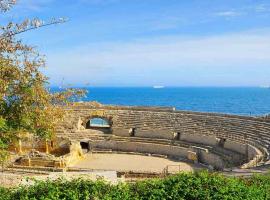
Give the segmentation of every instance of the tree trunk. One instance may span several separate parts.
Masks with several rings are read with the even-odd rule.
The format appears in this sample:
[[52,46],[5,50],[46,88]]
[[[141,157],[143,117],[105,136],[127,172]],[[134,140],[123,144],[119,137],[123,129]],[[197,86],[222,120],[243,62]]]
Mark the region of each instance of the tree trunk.
[[20,138],[18,142],[19,144],[18,154],[21,155],[23,153],[22,150],[22,142]]
[[49,154],[49,149],[48,140],[46,139],[45,143],[46,149],[46,153]]

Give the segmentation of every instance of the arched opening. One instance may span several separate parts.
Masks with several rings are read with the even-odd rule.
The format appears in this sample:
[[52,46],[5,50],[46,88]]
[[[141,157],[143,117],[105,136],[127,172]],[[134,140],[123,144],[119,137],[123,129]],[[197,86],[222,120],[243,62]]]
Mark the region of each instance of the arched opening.
[[85,126],[86,129],[96,130],[101,131],[105,133],[111,133],[111,124],[109,120],[105,118],[95,117],[96,118],[92,118],[88,121],[87,122]]
[[89,120],[86,124],[86,129],[97,128],[110,128],[110,124],[109,124],[108,120],[101,118],[93,118]]
[[174,138],[176,140],[180,140],[181,136],[181,134],[182,133],[179,132],[175,133]]
[[220,140],[218,144],[219,147],[224,148],[224,145],[226,141],[226,138],[220,138]]
[[129,130],[130,136],[131,137],[135,137],[136,129],[137,128],[132,128]]
[[84,141],[80,142],[80,145],[82,149],[84,152],[88,152],[89,150],[89,143],[87,142],[82,142]]

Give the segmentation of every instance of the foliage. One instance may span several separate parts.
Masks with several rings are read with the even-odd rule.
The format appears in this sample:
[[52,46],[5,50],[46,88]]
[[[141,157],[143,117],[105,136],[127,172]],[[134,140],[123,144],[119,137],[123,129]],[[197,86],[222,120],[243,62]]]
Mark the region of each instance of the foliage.
[[[18,34],[34,29],[53,24],[64,23],[65,19],[52,19],[48,24],[36,18],[31,20],[27,19],[20,23],[9,22],[6,26],[0,26],[0,149],[3,149],[4,145],[9,143],[21,137],[27,133],[31,133],[41,138],[51,138],[55,130],[58,121],[62,119],[64,112],[61,106],[70,102],[73,98],[84,94],[84,91],[71,89],[58,93],[50,93],[48,86],[48,78],[39,70],[46,66],[44,56],[40,55],[36,49],[28,45],[23,44],[21,40],[17,39]],[[14,0],[0,0],[0,12],[5,13],[17,2]]]
[[4,149],[0,149],[0,164],[3,172],[4,168],[4,167],[6,163],[9,158],[9,151],[8,151]]
[[60,199],[71,200],[98,199],[111,199],[128,200],[133,199],[148,200],[161,199],[168,200],[172,199],[187,200],[208,200],[212,199],[229,200],[238,199],[247,200],[252,199],[261,200],[270,199],[270,175],[265,176],[259,175],[247,179],[239,178],[230,178],[217,174],[210,174],[207,172],[200,172],[198,173],[182,173],[178,175],[171,176],[164,179],[155,179],[137,182],[133,184],[120,183],[116,185],[112,185],[100,180],[95,182],[79,179],[70,181],[66,181],[62,179],[55,181],[38,182],[34,185],[29,187],[23,186],[13,189],[6,190],[1,188],[0,199],[22,199],[33,199],[37,200],[39,199],[56,200]]
[[[9,157],[9,152],[7,151],[8,145],[9,142],[12,137],[8,136],[6,134],[4,135],[0,138],[0,164],[2,168],[2,172],[4,170],[4,166],[7,161]],[[6,120],[4,119],[0,116],[0,132],[6,132],[7,134],[8,128],[8,127],[6,123]]]

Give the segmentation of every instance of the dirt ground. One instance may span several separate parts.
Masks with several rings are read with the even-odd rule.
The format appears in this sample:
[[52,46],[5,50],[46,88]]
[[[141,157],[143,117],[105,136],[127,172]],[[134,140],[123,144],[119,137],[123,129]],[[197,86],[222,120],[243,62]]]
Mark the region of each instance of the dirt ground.
[[150,156],[138,155],[125,154],[109,153],[87,153],[85,159],[79,161],[71,167],[82,168],[92,169],[99,170],[108,170],[123,171],[146,172],[155,172],[159,173],[163,171],[164,168],[168,167],[169,171],[177,172],[180,171],[186,171],[190,172],[196,169],[201,168],[201,166],[183,162],[181,161],[177,161],[171,160],[164,158]]
[[184,162],[180,161],[171,160],[164,158],[151,156],[128,154],[106,153],[89,153],[85,155],[85,158],[77,162],[77,163],[70,167],[96,170],[98,171],[84,172],[56,172],[54,173],[52,172],[47,175],[34,175],[15,173],[0,173],[0,184],[5,187],[12,187],[17,186],[20,184],[26,185],[30,185],[35,182],[28,180],[27,176],[39,180],[45,180],[47,179],[54,180],[60,177],[64,177],[69,180],[75,178],[81,177],[92,180],[96,180],[96,178],[101,177],[113,183],[117,183],[118,179],[116,173],[117,171],[122,172],[127,172],[131,171],[136,172],[145,172],[143,173],[152,172],[161,173],[168,166],[168,171],[171,173],[182,171],[186,171],[191,172],[197,169],[201,169],[202,166]]

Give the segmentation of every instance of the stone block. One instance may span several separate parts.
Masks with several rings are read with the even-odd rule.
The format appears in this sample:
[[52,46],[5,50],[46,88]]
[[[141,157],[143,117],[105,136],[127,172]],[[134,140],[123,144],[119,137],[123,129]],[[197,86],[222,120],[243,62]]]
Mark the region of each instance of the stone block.
[[140,137],[149,138],[166,139],[173,140],[174,138],[174,133],[168,130],[160,130],[156,129],[146,130],[142,130],[138,129],[137,131],[136,129],[136,133],[135,136]]
[[195,162],[193,163],[197,163],[198,162],[198,158],[197,153],[192,151],[188,151],[187,157],[189,160]]
[[217,145],[219,140],[215,136],[205,135],[197,134],[181,133],[180,136],[180,140],[194,143],[208,145],[212,146],[216,146]]
[[128,137],[130,136],[130,129],[123,129],[117,128],[113,128],[112,130],[112,134],[117,136]]

